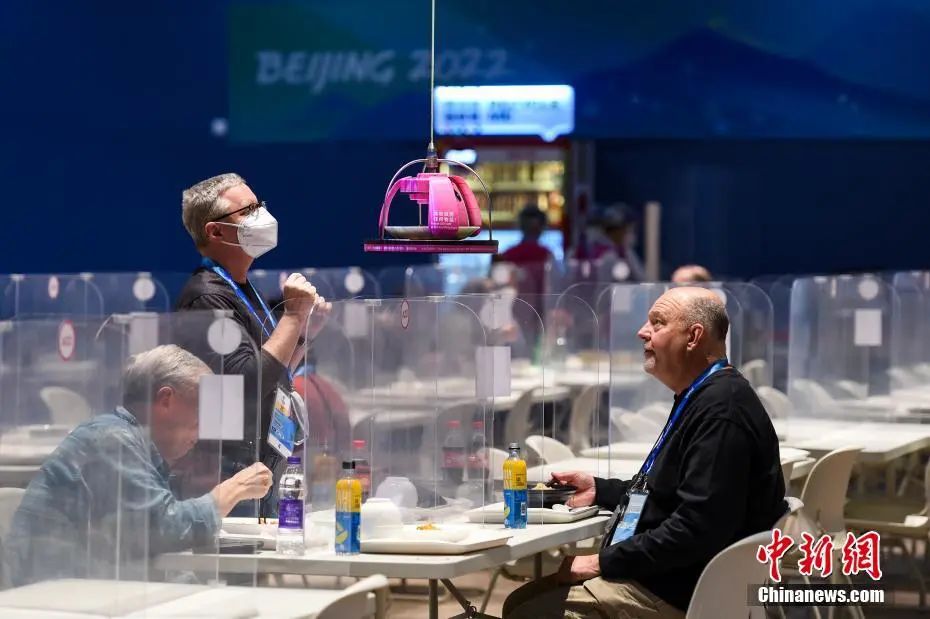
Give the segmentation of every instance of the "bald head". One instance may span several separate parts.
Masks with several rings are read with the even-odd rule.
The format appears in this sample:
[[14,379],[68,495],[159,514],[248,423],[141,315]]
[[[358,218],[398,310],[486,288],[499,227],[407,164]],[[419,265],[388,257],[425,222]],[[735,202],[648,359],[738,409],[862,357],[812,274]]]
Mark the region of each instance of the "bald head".
[[683,284],[699,282],[707,282],[712,281],[712,277],[710,273],[705,267],[698,265],[686,265],[680,267],[673,272],[671,279],[672,283]]
[[667,291],[653,304],[646,321],[637,334],[644,343],[644,369],[678,393],[685,388],[712,362],[726,356],[726,338],[729,322],[723,303],[714,291],[697,287],[677,287]]
[[701,324],[712,341],[721,344],[725,343],[729,325],[729,321],[724,304],[716,292],[710,289],[698,287],[678,287],[670,290],[664,294],[677,300],[677,304],[681,306],[682,318],[689,324]]

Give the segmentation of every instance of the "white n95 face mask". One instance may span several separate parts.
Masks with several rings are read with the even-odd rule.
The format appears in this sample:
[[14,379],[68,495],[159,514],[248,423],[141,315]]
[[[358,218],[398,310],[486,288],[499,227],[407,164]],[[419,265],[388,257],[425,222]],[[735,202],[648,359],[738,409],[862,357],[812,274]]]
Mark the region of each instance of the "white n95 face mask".
[[278,222],[266,208],[262,207],[240,224],[233,224],[222,222],[217,222],[223,225],[237,226],[238,230],[238,243],[230,243],[223,241],[227,244],[240,246],[247,254],[253,258],[259,257],[276,247],[278,235]]

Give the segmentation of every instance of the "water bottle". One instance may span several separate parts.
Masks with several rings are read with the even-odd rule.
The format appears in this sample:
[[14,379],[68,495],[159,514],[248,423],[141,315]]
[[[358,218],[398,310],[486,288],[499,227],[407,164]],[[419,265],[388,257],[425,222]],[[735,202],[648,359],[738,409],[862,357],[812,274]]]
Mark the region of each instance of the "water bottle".
[[342,463],[343,475],[336,485],[335,553],[342,555],[351,555],[360,553],[360,518],[362,490],[360,481],[355,476],[355,461],[346,461]]
[[510,455],[503,465],[504,496],[505,502],[505,528],[522,529],[526,528],[527,522],[527,469],[525,461],[520,457],[520,448],[518,443],[511,443],[509,447]]
[[279,482],[279,487],[277,549],[280,554],[296,556],[303,556],[305,548],[304,527],[304,503],[305,493],[303,469],[300,457],[292,456],[287,458],[287,467]]
[[461,428],[461,422],[457,420],[449,420],[447,424],[447,431],[442,450],[442,462],[443,482],[448,490],[455,490],[462,484],[466,462],[466,455],[465,438]]

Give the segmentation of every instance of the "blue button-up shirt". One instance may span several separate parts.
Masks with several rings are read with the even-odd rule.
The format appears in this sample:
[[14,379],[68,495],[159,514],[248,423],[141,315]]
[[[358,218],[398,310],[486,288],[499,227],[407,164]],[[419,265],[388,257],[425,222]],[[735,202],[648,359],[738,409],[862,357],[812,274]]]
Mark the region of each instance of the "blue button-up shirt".
[[210,543],[219,531],[220,519],[215,502],[210,494],[187,500],[179,500],[170,489],[168,467],[157,449],[133,415],[124,408],[117,409],[83,423],[70,433],[45,462],[26,490],[6,541],[6,555],[12,583],[16,586],[47,579],[73,577],[116,579],[146,579],[148,559],[158,553],[176,551]]

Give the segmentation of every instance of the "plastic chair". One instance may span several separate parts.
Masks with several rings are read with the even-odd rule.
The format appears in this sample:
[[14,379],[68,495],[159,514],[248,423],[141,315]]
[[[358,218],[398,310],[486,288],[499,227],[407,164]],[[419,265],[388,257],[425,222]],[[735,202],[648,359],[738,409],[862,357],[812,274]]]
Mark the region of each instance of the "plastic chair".
[[611,421],[619,432],[619,436],[625,441],[647,441],[654,440],[663,428],[651,420],[637,413],[633,413],[628,411],[623,411],[611,410]]
[[72,427],[91,418],[94,414],[90,406],[83,396],[68,388],[57,386],[50,386],[40,389],[39,396],[49,409],[51,416],[52,423]]
[[785,514],[777,521],[773,527],[773,529],[784,529],[791,518],[796,516],[804,506],[803,501],[796,497],[786,496],[785,500],[788,506]]
[[600,424],[596,414],[599,405],[602,389],[598,386],[588,386],[583,389],[575,399],[571,407],[569,426],[569,446],[572,451],[577,453],[584,449],[591,447],[593,438],[597,436],[600,431]]
[[533,435],[526,438],[526,443],[528,448],[545,464],[549,464],[574,458],[575,456],[571,449],[563,443],[553,438],[539,435]]
[[786,394],[772,387],[765,386],[761,386],[756,389],[757,393],[771,419],[787,419],[793,414],[794,410],[793,404]]
[[753,359],[743,364],[740,368],[740,372],[750,383],[754,388],[758,388],[762,386],[768,386],[770,382],[767,376],[768,370],[768,365],[765,360],[759,359]]
[[[389,584],[387,578],[382,575],[375,575],[364,579],[346,588],[341,596],[324,607],[317,615],[317,619],[342,619],[348,617],[376,617],[380,619],[386,615],[386,596]],[[374,594],[376,601],[376,609],[373,616],[369,611],[369,598]]]
[[[882,536],[882,540],[902,548],[908,567],[918,584],[919,590],[919,608],[925,608],[927,590],[925,578],[915,558],[917,542],[923,542],[925,556],[930,538],[930,461],[928,461],[924,474],[924,499],[922,507],[911,502],[895,501],[884,498],[879,501],[850,501],[846,506],[846,527],[856,531],[876,531]],[[914,544],[913,551],[907,547],[905,540],[912,540]]]
[[503,480],[503,464],[509,458],[509,453],[503,450],[496,448],[490,447],[485,449],[485,457],[491,471],[491,475],[494,480]]
[[794,465],[794,461],[790,461],[786,462],[782,462],[781,465],[783,476],[786,486],[790,483],[791,477],[793,470]]
[[828,413],[835,412],[837,408],[836,401],[822,385],[812,380],[806,379],[797,379],[792,382],[793,395],[797,397],[799,404],[798,408],[801,408],[810,413]]
[[668,419],[670,414],[670,408],[668,404],[655,402],[639,409],[638,414],[658,425],[660,429],[664,426]]
[[761,619],[765,617],[765,609],[761,607],[748,607],[746,593],[749,585],[765,583],[769,568],[755,558],[758,547],[771,542],[771,531],[764,531],[745,538],[724,549],[713,558],[704,569],[698,581],[686,614],[687,619],[712,619],[749,617]]
[[852,470],[861,449],[860,447],[846,447],[828,453],[814,465],[805,483],[800,497],[804,505],[803,512],[825,532],[845,536],[846,530],[844,511],[847,490]]
[[504,443],[508,445],[513,442],[520,444],[521,449],[525,449],[525,438],[529,433],[532,428],[531,417],[531,412],[533,407],[536,387],[527,390],[517,399],[510,411],[508,411],[506,420],[504,426]]

